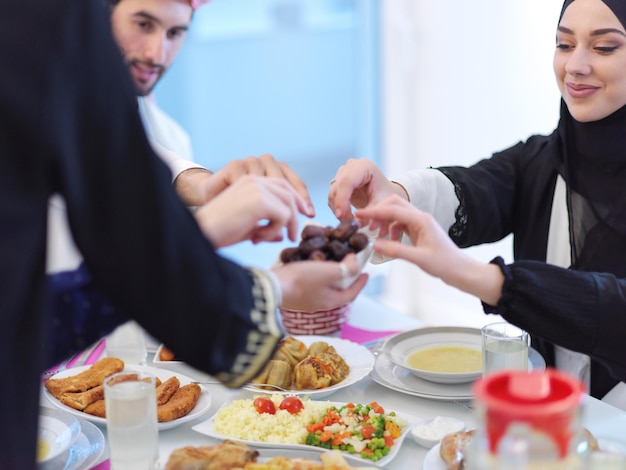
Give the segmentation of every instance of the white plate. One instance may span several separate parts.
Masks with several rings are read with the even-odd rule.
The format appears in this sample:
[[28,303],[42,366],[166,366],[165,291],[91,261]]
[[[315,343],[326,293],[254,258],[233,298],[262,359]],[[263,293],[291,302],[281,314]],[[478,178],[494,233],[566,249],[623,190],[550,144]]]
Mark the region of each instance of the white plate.
[[422,468],[425,470],[447,470],[446,464],[443,460],[440,455],[440,444],[437,444],[428,451],[424,459]]
[[[241,442],[256,448],[273,448],[281,451],[288,450],[298,451],[298,455],[303,451],[307,451],[321,453],[327,450],[322,448],[303,444],[295,444],[273,443],[238,439],[223,435],[215,431],[213,421],[219,411],[210,418],[192,427],[192,430],[221,441],[228,439],[228,440]],[[408,424],[402,431],[401,435],[396,440],[388,455],[374,463],[383,468],[395,458],[404,440],[409,433],[412,425],[418,419],[416,418],[396,411],[396,415],[407,420]],[[366,459],[357,458],[361,466],[369,465],[371,461]],[[346,404],[328,401],[328,406],[334,406],[339,407]],[[222,408],[229,405],[230,401],[221,406]],[[344,453],[347,458],[350,454]],[[241,397],[237,397],[233,399],[241,399]],[[395,410],[387,410],[389,412]]]
[[395,335],[386,341],[383,351],[394,364],[406,368],[419,377],[433,382],[451,384],[472,382],[482,374],[482,367],[476,371],[461,373],[455,373],[435,372],[413,368],[407,364],[407,358],[413,353],[427,348],[448,346],[469,348],[481,353],[482,345],[481,329],[465,327],[428,327],[413,330]]
[[90,468],[98,462],[104,451],[105,443],[105,439],[103,434],[97,426],[81,418],[77,418],[80,423],[81,431],[78,437],[72,446],[65,452],[53,460],[39,466],[39,470],[80,470]]
[[40,407],[38,427],[38,439],[44,441],[48,444],[49,448],[47,455],[37,462],[42,463],[53,460],[62,453],[68,450],[78,437],[81,430],[80,424],[77,418],[63,411],[46,407]]
[[[209,410],[211,403],[210,395],[207,389],[200,385],[201,393],[198,402],[188,415],[172,421],[159,423],[158,424],[159,431],[167,430],[194,419],[205,413]],[[131,365],[127,365],[123,372],[142,371],[150,373],[164,381],[175,375],[179,379],[181,386],[188,384],[194,380],[181,374],[162,369],[147,366]],[[70,412],[76,416],[100,425],[106,425],[106,419],[88,414],[78,410],[74,409],[63,404],[48,392],[44,386],[44,394],[49,401],[59,409]],[[92,366],[83,366],[74,368],[67,369],[54,375],[53,378],[62,378],[75,375],[87,369]]]
[[359,344],[348,340],[334,337],[310,335],[294,335],[293,337],[302,342],[308,347],[313,343],[319,341],[323,341],[334,347],[338,354],[347,362],[350,367],[350,371],[347,377],[339,383],[323,389],[315,390],[291,390],[287,392],[282,392],[271,390],[267,390],[251,385],[243,387],[247,390],[255,392],[289,395],[305,395],[317,399],[326,397],[337,391],[353,384],[359,381],[368,375],[374,366],[375,358],[371,351]]
[[[472,387],[472,383],[454,384],[441,384],[425,380],[418,377],[405,368],[396,365],[389,360],[384,354],[379,354],[376,359],[375,364],[370,376],[374,381],[387,388],[410,395],[441,401],[465,401],[473,399]],[[545,360],[535,349],[529,348],[529,362],[533,370],[541,370],[545,369]]]

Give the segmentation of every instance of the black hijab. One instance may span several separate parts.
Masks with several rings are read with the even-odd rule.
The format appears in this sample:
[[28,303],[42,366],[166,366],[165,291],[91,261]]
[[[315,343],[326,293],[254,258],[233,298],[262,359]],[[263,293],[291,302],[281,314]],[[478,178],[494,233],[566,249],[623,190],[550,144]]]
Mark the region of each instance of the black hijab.
[[[626,277],[626,105],[601,120],[582,123],[574,120],[565,103],[562,99],[558,133],[562,143],[556,167],[567,183],[568,204],[570,221],[570,235],[572,250],[572,269],[588,271],[610,272],[620,277]],[[622,24],[626,26],[626,0],[602,0],[613,12]],[[576,0],[565,0],[560,18],[568,6]]]

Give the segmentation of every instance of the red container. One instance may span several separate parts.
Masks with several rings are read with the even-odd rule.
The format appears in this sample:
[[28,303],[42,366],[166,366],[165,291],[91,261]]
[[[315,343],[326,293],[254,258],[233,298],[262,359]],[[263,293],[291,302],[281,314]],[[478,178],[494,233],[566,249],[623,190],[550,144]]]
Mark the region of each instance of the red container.
[[488,375],[476,381],[473,386],[474,395],[483,408],[484,416],[484,427],[490,453],[496,455],[501,439],[505,436],[510,425],[516,423],[525,423],[535,432],[551,438],[561,458],[565,457],[570,451],[570,445],[579,428],[579,412],[584,386],[578,379],[553,369],[547,369],[542,372],[505,371]]

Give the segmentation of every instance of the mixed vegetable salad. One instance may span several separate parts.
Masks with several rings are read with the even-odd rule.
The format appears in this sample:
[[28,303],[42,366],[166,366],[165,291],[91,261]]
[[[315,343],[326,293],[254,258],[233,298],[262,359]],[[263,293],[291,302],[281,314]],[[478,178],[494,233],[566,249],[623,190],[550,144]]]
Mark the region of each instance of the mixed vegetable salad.
[[308,433],[305,444],[330,449],[337,449],[352,453],[375,462],[388,455],[396,440],[401,435],[402,429],[408,425],[406,420],[398,416],[393,412],[386,414],[384,408],[375,402],[366,405],[349,403],[338,408],[334,406],[329,407],[319,422],[310,423],[307,427]]

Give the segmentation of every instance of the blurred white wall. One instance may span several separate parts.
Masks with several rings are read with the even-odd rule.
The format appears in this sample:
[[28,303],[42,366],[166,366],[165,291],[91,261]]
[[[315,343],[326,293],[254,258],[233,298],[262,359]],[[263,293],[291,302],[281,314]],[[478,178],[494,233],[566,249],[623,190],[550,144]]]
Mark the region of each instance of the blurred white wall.
[[[550,133],[558,122],[559,96],[552,70],[552,59],[555,43],[555,30],[562,1],[558,0],[476,0],[468,2],[456,0],[388,0],[381,3],[382,29],[382,159],[386,173],[391,176],[412,168],[447,165],[468,165],[537,133]],[[384,298],[386,302],[433,325],[453,324],[479,326],[494,319],[484,315],[479,301],[428,276],[415,267],[396,260],[390,268]],[[511,238],[495,244],[468,249],[472,256],[487,261],[498,255],[512,261]]]

